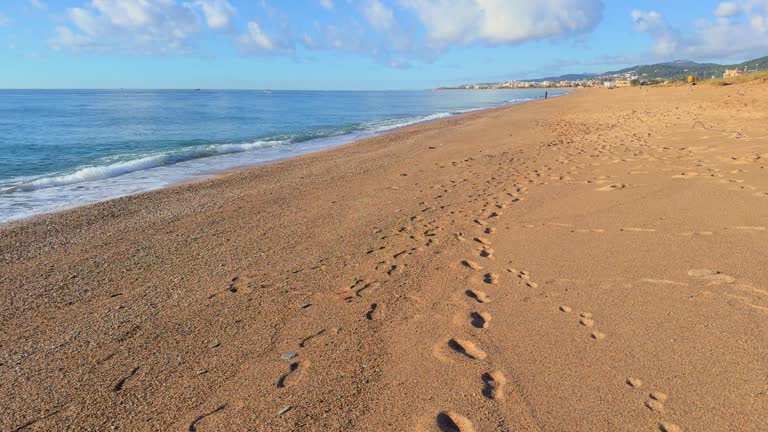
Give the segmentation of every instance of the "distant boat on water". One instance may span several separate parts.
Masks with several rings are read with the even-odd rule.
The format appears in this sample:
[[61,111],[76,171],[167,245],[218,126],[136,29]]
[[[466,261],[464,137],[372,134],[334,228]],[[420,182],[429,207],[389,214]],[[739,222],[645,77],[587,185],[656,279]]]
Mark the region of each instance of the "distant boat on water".
[[272,90],[271,89],[268,89],[264,90],[264,93],[269,94],[273,93],[272,92]]

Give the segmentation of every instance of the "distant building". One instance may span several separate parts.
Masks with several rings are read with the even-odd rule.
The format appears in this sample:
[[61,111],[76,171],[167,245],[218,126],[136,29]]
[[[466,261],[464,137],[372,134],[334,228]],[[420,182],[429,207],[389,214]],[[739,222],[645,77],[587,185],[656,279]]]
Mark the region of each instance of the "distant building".
[[603,84],[604,87],[609,89],[616,88],[616,82],[614,81],[605,81]]
[[616,81],[615,82],[615,87],[631,87],[631,85],[632,85],[630,80],[618,80]]

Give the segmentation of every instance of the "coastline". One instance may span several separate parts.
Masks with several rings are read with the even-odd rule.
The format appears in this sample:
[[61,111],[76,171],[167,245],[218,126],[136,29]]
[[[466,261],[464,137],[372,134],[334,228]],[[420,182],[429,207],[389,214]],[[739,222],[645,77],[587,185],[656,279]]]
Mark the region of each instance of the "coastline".
[[[112,155],[109,160],[83,163],[76,167],[34,175],[19,175],[0,182],[0,224],[21,220],[31,216],[64,210],[134,194],[156,190],[182,183],[208,178],[230,170],[259,165],[293,157],[380,135],[396,129],[471,112],[535,100],[531,92],[521,91],[511,100],[471,100],[478,105],[454,102],[454,106],[431,107],[438,110],[417,114],[411,113],[420,111],[416,102],[409,115],[391,112],[392,117],[348,124],[349,115],[342,114],[336,123],[319,129],[317,125],[293,132],[286,129],[263,136],[230,141],[207,140],[209,144],[187,147],[169,148],[135,153],[128,159]],[[296,97],[289,93],[286,104]],[[269,107],[252,107],[256,109],[273,109]],[[169,104],[178,102],[170,99]]]
[[564,98],[509,105],[428,122],[286,160],[226,172],[216,177],[0,225],[0,319],[4,323],[0,391],[9,396],[0,412],[0,429],[77,427],[82,429],[153,430],[434,430],[449,421],[467,430],[602,430],[658,430],[663,423],[687,430],[761,430],[768,401],[760,392],[767,387],[768,277],[761,252],[768,248],[764,215],[768,209],[768,181],[765,177],[768,141],[759,113],[767,112],[768,86],[725,86],[577,91]]

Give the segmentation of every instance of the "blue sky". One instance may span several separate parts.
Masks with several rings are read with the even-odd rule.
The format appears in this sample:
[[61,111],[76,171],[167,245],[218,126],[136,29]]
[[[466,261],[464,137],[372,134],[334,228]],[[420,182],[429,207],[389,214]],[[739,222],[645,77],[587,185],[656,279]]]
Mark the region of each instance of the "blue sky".
[[680,59],[732,62],[768,55],[768,0],[737,0],[725,2],[702,0],[222,0],[5,0],[0,3],[0,88],[259,88],[292,89],[397,89],[426,88],[470,82],[500,81],[579,72],[600,72],[643,63]]

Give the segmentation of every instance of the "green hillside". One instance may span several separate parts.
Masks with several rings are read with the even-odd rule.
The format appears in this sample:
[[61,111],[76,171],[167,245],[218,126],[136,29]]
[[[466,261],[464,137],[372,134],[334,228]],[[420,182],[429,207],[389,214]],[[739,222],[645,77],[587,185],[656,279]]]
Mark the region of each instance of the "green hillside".
[[768,56],[736,64],[724,65],[712,63],[699,63],[685,60],[647,65],[640,65],[615,71],[607,72],[600,74],[572,74],[559,77],[552,77],[529,80],[525,80],[531,82],[587,79],[614,76],[634,72],[640,79],[679,80],[684,80],[690,73],[701,79],[714,77],[718,78],[722,76],[726,69],[733,69],[764,70],[768,70]]

